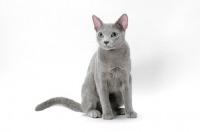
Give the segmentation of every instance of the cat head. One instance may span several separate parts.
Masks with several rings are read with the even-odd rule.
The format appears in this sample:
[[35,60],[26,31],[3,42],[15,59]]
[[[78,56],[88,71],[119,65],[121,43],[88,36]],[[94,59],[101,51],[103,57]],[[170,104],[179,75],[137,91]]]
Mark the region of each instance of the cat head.
[[125,30],[127,29],[128,23],[128,16],[125,14],[123,14],[115,23],[111,24],[106,24],[101,21],[97,16],[93,15],[92,17],[94,25],[94,29],[96,30],[96,34],[97,40],[101,48],[105,50],[111,50],[119,48],[125,43]]

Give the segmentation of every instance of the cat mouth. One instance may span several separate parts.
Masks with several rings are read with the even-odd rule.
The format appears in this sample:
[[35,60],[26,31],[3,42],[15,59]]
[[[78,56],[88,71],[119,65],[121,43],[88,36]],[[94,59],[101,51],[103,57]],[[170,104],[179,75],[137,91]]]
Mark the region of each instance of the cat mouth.
[[105,49],[110,50],[114,49],[115,46],[104,46]]
[[113,48],[113,46],[104,46],[107,48]]
[[112,50],[116,48],[116,45],[111,46],[109,45],[100,45],[101,48],[105,50]]

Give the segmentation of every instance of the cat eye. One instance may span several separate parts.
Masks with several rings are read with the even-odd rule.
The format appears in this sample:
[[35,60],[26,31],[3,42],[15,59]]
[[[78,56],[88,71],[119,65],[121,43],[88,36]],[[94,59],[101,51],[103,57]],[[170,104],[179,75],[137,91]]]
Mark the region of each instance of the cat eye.
[[111,35],[111,37],[116,37],[118,34],[119,33],[113,32]]
[[99,31],[98,36],[99,38],[103,38],[104,37],[102,33],[100,32]]

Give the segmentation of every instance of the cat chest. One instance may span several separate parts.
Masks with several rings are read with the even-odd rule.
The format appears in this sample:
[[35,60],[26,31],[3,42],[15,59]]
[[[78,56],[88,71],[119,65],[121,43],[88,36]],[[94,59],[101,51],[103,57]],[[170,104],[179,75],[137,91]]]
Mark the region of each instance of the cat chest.
[[107,85],[110,93],[111,91],[111,93],[114,92],[115,92],[119,90],[122,84],[121,79],[123,77],[123,73],[121,69],[117,67],[116,67],[112,69],[111,69],[109,73],[108,72]]
[[123,73],[121,69],[122,68],[116,67],[114,68],[113,68],[109,71],[108,76],[111,78],[121,78],[123,75]]

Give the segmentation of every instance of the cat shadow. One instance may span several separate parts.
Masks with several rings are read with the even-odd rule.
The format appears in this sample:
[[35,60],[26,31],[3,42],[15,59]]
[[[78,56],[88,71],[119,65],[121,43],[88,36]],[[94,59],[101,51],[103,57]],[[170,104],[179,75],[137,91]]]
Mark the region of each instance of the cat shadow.
[[153,57],[148,57],[139,61],[136,62],[132,61],[132,72],[131,70],[132,78],[132,86],[135,92],[142,92],[140,93],[149,92],[156,92],[162,90],[162,89],[161,85],[164,80],[164,71],[166,67],[166,57],[158,56],[151,56]]
[[[137,121],[142,119],[143,118],[140,114],[139,119],[138,117],[136,118],[127,118],[126,115],[114,115],[114,119],[112,119],[112,122],[121,122],[123,119],[123,122],[132,122]],[[83,116],[83,117],[90,121],[104,122],[109,121],[111,120],[106,120],[101,117],[99,118],[92,118],[85,114],[85,113],[81,115]]]

